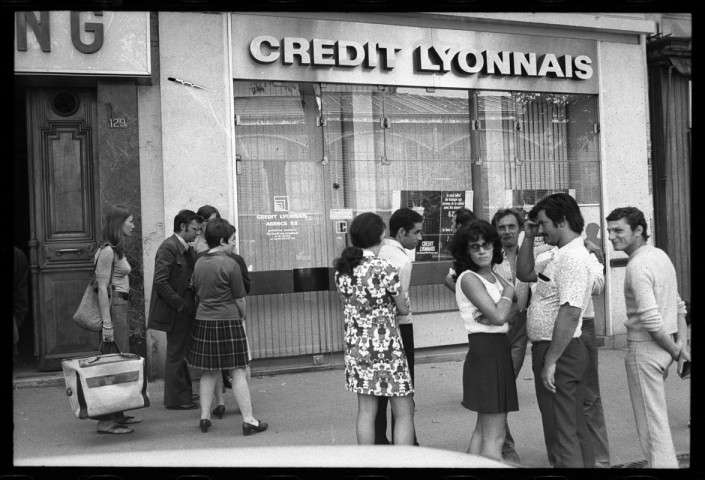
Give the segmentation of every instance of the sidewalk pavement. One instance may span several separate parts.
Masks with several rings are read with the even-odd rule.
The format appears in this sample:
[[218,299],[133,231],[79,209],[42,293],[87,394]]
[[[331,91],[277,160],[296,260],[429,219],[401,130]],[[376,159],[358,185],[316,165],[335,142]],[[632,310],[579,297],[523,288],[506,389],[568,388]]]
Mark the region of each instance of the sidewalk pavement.
[[[241,427],[242,417],[234,412],[236,404],[231,391],[226,392],[226,415],[222,420],[212,417],[213,425],[206,435],[198,429],[199,410],[181,411],[168,410],[163,407],[163,382],[159,380],[149,383],[150,407],[130,412],[144,420],[128,435],[97,435],[95,421],[78,419],[73,416],[63,382],[49,379],[32,383],[15,382],[13,392],[13,457],[15,465],[35,466],[39,457],[74,455],[81,452],[118,454],[131,451],[180,450],[173,466],[189,463],[188,455],[199,456],[199,450],[214,448],[325,445],[355,445],[356,396],[344,389],[344,374],[338,364],[332,369],[268,375],[253,370],[250,386],[255,416],[269,423],[269,431],[250,437],[243,437]],[[476,415],[461,406],[464,347],[460,346],[438,355],[421,355],[416,366],[415,425],[419,442],[424,447],[460,452],[467,450]],[[624,368],[625,349],[600,348],[599,373],[613,468],[638,468],[644,466],[644,456],[639,446]],[[523,467],[549,468],[534,388],[529,349],[526,360],[517,380],[520,411],[509,414],[509,422]],[[690,463],[690,380],[679,379],[672,365],[667,381],[667,398],[672,435],[682,468],[688,468]],[[23,388],[43,385],[43,388]]]

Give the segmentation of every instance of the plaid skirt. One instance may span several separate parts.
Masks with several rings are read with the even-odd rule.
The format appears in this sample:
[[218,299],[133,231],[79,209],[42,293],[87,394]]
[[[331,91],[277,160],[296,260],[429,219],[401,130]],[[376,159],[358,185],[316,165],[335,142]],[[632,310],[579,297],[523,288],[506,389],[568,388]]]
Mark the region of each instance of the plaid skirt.
[[220,370],[238,368],[246,368],[249,363],[248,346],[244,328],[240,319],[230,321],[216,320],[196,320],[193,328],[191,340],[186,357],[187,364],[194,368],[204,370]]

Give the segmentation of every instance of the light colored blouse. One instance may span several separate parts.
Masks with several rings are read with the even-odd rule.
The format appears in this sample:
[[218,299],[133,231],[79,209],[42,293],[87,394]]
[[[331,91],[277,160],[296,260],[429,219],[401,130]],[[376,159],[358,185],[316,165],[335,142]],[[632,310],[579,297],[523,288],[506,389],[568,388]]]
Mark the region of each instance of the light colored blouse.
[[480,317],[482,313],[465,295],[461,287],[461,283],[464,276],[469,273],[475,275],[481,280],[493,302],[498,303],[502,296],[503,287],[500,281],[495,277],[495,282],[491,283],[477,273],[470,270],[465,270],[458,276],[456,284],[456,299],[465,328],[468,334],[479,333],[506,333],[508,330],[508,324],[498,325],[485,325],[477,322],[475,319]]
[[96,264],[95,273],[97,281],[104,281],[108,283],[111,269],[111,265],[115,260],[115,264],[112,279],[113,290],[126,293],[130,293],[129,280],[129,275],[131,271],[131,267],[125,255],[122,259],[117,259],[113,249],[107,246],[101,248],[95,253]]

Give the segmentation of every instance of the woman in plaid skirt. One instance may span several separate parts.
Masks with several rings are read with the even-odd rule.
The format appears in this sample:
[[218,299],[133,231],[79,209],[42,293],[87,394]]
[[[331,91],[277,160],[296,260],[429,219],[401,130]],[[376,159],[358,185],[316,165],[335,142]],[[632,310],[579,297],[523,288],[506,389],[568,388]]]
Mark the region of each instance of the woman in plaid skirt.
[[209,221],[204,237],[210,249],[196,263],[193,274],[193,285],[197,302],[196,318],[186,359],[189,366],[201,370],[200,389],[201,412],[200,427],[205,434],[211,425],[210,417],[214,388],[223,368],[229,370],[233,380],[233,392],[243,417],[243,435],[249,435],[267,430],[268,424],[253,417],[249,387],[247,382],[246,369],[249,364],[248,348],[243,324],[246,314],[245,290],[239,265],[229,254],[233,252],[236,242],[235,227],[225,220],[215,219]]

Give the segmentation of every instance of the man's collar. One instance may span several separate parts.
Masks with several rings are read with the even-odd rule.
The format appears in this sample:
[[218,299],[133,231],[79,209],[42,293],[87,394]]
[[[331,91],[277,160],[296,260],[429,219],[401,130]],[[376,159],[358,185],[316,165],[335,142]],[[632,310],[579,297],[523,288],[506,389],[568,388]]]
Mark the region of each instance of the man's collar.
[[182,237],[175,232],[174,235],[182,246],[184,250],[184,251],[188,250],[188,245]]
[[385,237],[384,240],[383,245],[387,245],[389,246],[398,248],[402,250],[405,250],[401,243],[394,238],[390,237]]
[[577,237],[573,239],[567,243],[562,247],[558,247],[561,249],[568,247],[574,248],[576,244],[577,245],[584,246],[584,241],[582,237],[581,236],[577,236]]

